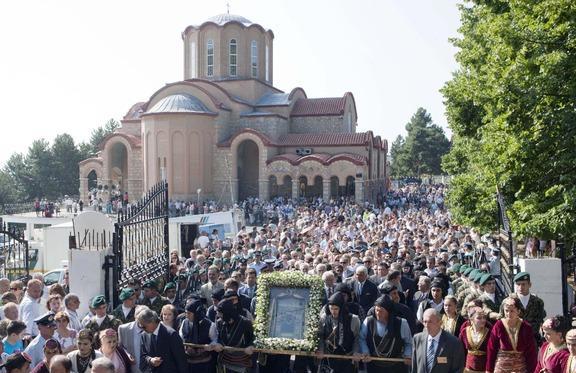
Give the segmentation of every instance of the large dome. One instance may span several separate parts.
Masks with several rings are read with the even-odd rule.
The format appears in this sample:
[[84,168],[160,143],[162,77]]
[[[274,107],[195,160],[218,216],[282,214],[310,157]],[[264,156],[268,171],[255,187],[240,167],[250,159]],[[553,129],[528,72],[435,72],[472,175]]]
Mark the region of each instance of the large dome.
[[191,95],[184,93],[167,96],[157,103],[146,113],[156,113],[179,112],[208,113],[213,114],[199,99]]
[[222,26],[230,22],[238,22],[244,25],[244,26],[248,26],[252,24],[253,22],[249,20],[244,17],[227,13],[223,13],[212,17],[208,19],[208,22],[212,22],[217,24],[218,25]]

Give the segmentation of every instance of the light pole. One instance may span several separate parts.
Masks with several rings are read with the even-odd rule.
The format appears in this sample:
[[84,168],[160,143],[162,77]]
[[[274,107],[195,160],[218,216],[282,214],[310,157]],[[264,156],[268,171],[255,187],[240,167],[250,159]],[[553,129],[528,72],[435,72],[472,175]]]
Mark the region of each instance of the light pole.
[[203,189],[199,188],[197,190],[197,202],[198,210],[199,208],[200,195],[202,190]]

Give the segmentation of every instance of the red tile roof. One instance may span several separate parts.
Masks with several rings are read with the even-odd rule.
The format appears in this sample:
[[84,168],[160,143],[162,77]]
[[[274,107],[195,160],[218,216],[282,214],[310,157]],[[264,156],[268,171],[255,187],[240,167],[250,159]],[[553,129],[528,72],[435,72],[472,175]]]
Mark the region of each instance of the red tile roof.
[[366,165],[368,162],[366,157],[361,155],[348,153],[339,153],[334,155],[323,153],[316,153],[304,156],[300,156],[290,153],[278,155],[268,160],[267,164],[277,161],[287,161],[293,165],[297,165],[303,162],[308,161],[316,161],[324,165],[328,165],[336,161],[341,160],[346,160],[358,165]]
[[287,134],[280,137],[276,142],[276,146],[355,146],[353,145],[359,146],[369,144],[371,140],[370,132],[361,132],[359,133],[324,133],[302,134]]
[[345,110],[346,96],[342,97],[336,98],[327,98],[305,99],[301,98],[297,100],[292,109],[291,116],[326,116],[343,115]]

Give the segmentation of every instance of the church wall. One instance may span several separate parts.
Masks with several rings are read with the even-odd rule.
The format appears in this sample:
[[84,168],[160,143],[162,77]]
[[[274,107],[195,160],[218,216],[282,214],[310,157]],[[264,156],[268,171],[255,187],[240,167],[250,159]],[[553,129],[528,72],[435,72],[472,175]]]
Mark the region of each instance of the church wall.
[[299,146],[283,147],[281,154],[296,154],[296,149],[305,148],[311,148],[313,153],[325,153],[330,154],[349,153],[361,155],[367,157],[368,153],[365,146],[310,146],[303,145]]
[[124,121],[121,121],[121,127],[116,130],[116,132],[127,134],[135,136],[140,136],[141,130],[141,121],[139,120],[134,120],[126,121],[128,120]]
[[288,120],[273,116],[267,116],[265,117],[246,117],[240,118],[235,125],[237,131],[246,128],[250,128],[258,131],[264,134],[273,139],[276,139],[280,136],[288,132]]
[[291,120],[290,133],[337,133],[348,132],[345,127],[343,117],[339,116],[311,116],[307,117],[292,117]]

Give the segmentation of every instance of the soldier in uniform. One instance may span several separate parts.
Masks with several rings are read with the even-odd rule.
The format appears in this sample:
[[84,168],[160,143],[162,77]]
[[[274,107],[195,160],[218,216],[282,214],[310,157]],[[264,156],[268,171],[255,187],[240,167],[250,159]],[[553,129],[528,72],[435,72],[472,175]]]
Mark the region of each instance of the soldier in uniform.
[[481,271],[479,271],[470,279],[472,280],[470,284],[470,289],[467,294],[467,295],[464,299],[464,303],[462,304],[468,304],[482,295],[482,291],[480,288],[480,281],[482,277],[485,273]]
[[499,312],[502,300],[496,292],[496,283],[494,278],[491,274],[487,273],[481,277],[480,282],[481,289],[483,292],[478,299],[482,301],[484,310],[487,316],[491,321],[496,321],[501,317]]
[[152,280],[145,283],[142,287],[144,295],[144,299],[142,300],[141,304],[146,306],[157,313],[157,315],[161,315],[161,310],[164,305],[169,304],[169,300],[159,295],[157,281]]
[[112,315],[117,319],[123,324],[134,321],[135,319],[135,313],[136,301],[137,297],[134,289],[129,287],[124,287],[119,294],[119,298],[122,303],[117,308],[113,310]]
[[94,297],[91,303],[91,306],[95,313],[90,319],[85,328],[88,329],[93,333],[94,337],[93,341],[95,349],[100,349],[100,340],[98,336],[100,331],[108,329],[114,329],[116,332],[121,324],[121,321],[113,316],[107,314],[107,301],[103,295],[99,295]]
[[539,332],[546,316],[546,312],[544,308],[544,304],[543,300],[535,295],[530,293],[531,284],[529,272],[520,272],[514,276],[515,292],[520,300],[522,305],[522,311],[521,309],[522,318],[530,324],[532,328],[538,345],[540,345],[543,341]]

